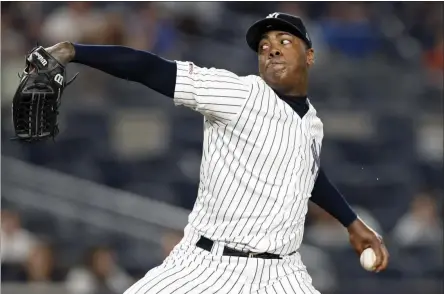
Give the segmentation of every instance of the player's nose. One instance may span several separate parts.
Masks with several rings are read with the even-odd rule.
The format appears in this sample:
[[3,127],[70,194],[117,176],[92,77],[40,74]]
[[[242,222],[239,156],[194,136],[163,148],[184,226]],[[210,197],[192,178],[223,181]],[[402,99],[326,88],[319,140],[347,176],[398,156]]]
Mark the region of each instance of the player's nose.
[[276,49],[272,49],[271,51],[270,49],[269,57],[271,58],[282,55],[283,54],[279,51],[281,50]]

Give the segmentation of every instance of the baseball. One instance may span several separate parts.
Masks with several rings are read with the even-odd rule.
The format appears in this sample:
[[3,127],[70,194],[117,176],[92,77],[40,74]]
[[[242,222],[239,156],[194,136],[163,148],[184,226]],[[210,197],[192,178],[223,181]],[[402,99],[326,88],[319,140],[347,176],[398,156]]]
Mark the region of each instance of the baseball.
[[368,271],[372,271],[374,270],[374,266],[376,261],[376,257],[375,252],[370,248],[366,248],[362,253],[360,257],[360,262],[362,267]]

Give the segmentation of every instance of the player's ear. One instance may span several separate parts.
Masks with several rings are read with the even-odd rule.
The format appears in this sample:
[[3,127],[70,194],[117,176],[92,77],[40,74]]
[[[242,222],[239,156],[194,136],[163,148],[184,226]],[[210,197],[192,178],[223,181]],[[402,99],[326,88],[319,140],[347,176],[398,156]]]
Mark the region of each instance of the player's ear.
[[306,60],[308,67],[310,67],[315,63],[314,54],[314,50],[311,48],[307,50]]

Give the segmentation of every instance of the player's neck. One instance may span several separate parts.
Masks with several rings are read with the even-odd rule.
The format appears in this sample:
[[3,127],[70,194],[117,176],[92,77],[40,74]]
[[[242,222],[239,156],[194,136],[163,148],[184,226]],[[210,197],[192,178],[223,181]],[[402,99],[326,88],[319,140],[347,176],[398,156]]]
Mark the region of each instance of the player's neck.
[[298,98],[303,97],[307,97],[308,87],[308,80],[306,76],[304,75],[299,75],[299,77],[295,82],[291,88],[287,90],[282,92],[283,95]]
[[281,94],[286,96],[289,97],[302,98],[306,98],[307,96],[308,88],[306,84],[299,84],[294,86],[293,88],[286,91],[281,92]]
[[302,98],[306,98],[307,96],[307,90],[303,91],[304,90],[296,90],[288,92],[282,94],[287,97]]

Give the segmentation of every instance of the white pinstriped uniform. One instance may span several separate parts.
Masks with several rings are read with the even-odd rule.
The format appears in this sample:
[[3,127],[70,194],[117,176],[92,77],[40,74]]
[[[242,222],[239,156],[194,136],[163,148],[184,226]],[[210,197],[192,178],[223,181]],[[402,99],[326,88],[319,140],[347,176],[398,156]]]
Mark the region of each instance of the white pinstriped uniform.
[[[177,62],[178,67],[174,102],[204,114],[204,137],[199,190],[195,205],[190,215],[184,238],[175,248],[163,264],[148,272],[146,276],[128,290],[124,294],[159,293],[255,293],[290,293],[305,294],[318,293],[311,284],[311,279],[297,253],[290,256],[286,255],[297,250],[302,242],[307,207],[319,168],[319,157],[323,136],[323,125],[311,103],[308,111],[302,118],[287,104],[258,76],[240,77],[226,70],[201,68],[190,62]],[[267,252],[283,255],[284,259],[245,258],[222,256],[223,245],[242,251]],[[194,245],[202,235],[216,242],[211,253]]]

